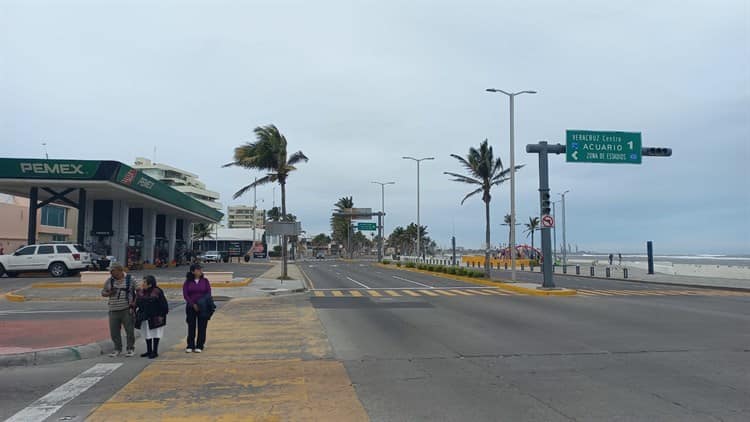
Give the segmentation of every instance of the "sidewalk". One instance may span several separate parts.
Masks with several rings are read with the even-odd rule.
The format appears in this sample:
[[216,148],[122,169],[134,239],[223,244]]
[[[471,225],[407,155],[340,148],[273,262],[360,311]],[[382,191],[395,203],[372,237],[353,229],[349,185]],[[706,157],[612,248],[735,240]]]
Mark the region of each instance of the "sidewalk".
[[300,420],[323,421],[364,421],[368,419],[342,363],[334,360],[330,344],[312,306],[301,295],[276,298],[236,299],[220,309],[208,324],[208,340],[203,354],[185,354],[182,344],[163,354],[120,391],[94,411],[88,421],[158,420],[210,420],[295,421]]

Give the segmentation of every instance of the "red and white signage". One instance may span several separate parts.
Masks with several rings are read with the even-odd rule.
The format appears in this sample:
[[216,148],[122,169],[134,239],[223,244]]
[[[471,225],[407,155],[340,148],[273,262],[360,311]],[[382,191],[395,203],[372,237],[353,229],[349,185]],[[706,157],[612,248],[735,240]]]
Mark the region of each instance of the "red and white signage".
[[554,220],[552,216],[550,215],[543,215],[541,218],[541,227],[544,228],[553,228],[554,226]]

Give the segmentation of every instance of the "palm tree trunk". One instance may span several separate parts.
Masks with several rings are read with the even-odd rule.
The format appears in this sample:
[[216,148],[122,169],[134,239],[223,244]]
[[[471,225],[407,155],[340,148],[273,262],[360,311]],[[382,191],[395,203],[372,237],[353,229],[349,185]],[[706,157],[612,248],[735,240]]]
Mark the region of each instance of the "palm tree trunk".
[[[288,242],[287,237],[285,234],[282,238],[282,279],[286,279],[288,276],[288,257],[287,250]],[[286,222],[286,204],[285,185],[285,181],[280,181],[281,189],[282,216],[282,220]]]
[[490,204],[489,200],[485,201],[486,215],[486,235],[485,258],[485,271],[487,278],[490,278],[490,247],[491,243],[490,232]]

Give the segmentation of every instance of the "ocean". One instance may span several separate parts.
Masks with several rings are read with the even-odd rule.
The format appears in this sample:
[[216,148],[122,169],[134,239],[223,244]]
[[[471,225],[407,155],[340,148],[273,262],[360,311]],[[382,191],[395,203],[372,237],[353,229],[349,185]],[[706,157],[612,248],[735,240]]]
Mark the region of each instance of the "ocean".
[[[710,265],[733,266],[750,266],[750,255],[732,255],[710,254],[697,254],[693,255],[687,254],[677,254],[673,255],[654,255],[654,262],[667,262],[685,264]],[[568,255],[568,259],[575,259],[598,260],[601,262],[608,261],[608,254],[600,253],[574,253]],[[647,254],[622,254],[623,262],[643,261],[647,260]],[[618,258],[615,252],[613,261],[617,263]]]

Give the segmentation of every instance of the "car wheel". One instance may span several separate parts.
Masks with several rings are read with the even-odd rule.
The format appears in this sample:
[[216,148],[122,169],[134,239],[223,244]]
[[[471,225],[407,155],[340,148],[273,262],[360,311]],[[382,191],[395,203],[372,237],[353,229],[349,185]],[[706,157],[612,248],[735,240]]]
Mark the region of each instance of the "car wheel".
[[63,263],[59,262],[55,262],[50,265],[49,270],[50,274],[54,277],[62,277],[66,275],[67,271],[67,267]]
[[4,268],[1,264],[0,266],[0,277],[1,277],[6,273]]

